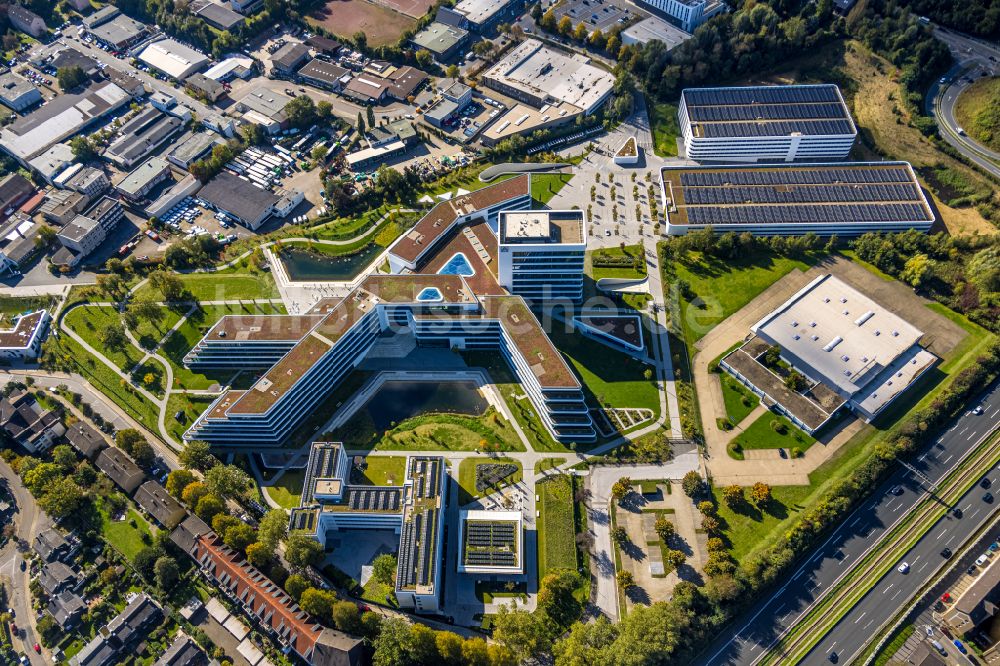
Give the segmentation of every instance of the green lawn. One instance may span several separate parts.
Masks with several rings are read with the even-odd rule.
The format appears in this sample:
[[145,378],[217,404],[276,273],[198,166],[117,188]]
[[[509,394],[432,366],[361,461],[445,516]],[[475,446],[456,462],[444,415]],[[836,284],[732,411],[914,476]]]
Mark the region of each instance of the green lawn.
[[536,493],[539,497],[537,508],[539,515],[537,522],[538,561],[538,576],[540,581],[549,570],[563,568],[575,571],[578,565],[575,537],[575,518],[572,477],[566,475],[559,475],[539,482],[536,486]]
[[[816,441],[813,437],[796,427],[784,416],[768,412],[759,417],[729,443],[730,455],[740,450],[755,449],[775,449],[779,448],[794,449],[804,452]],[[771,426],[772,421],[776,421],[784,426],[784,434],[775,431]],[[738,453],[735,457],[741,457]]]
[[[380,437],[372,429],[372,438],[366,442],[353,440],[349,448],[369,448],[377,450],[430,451],[479,451],[483,441],[501,451],[523,451],[524,447],[513,428],[495,409],[490,408],[484,416],[473,417],[450,414],[427,414],[407,419]],[[360,411],[350,420],[356,423],[358,419],[371,421],[366,412]],[[345,427],[351,426],[351,421]]]
[[127,343],[121,350],[115,350],[107,347],[100,341],[100,335],[102,331],[112,326],[122,327],[121,317],[114,307],[108,306],[94,306],[86,305],[77,307],[66,313],[64,320],[67,325],[94,349],[99,351],[123,371],[128,373],[144,354],[132,345]]
[[655,420],[659,412],[659,401],[658,388],[655,381],[644,379],[644,371],[650,367],[631,356],[578,333],[566,333],[561,326],[554,326],[548,337],[566,358],[580,378],[590,396],[591,405],[608,404],[613,407],[646,408],[653,410]]
[[[279,295],[273,279],[269,273],[263,273],[259,275],[223,273],[192,273],[178,276],[194,299],[200,301],[245,300],[278,298]],[[136,292],[136,297],[163,298],[161,294],[147,283]]]
[[378,582],[374,578],[370,578],[363,588],[362,599],[370,602],[397,607],[398,605],[394,592],[394,586]]
[[83,347],[65,335],[56,338],[51,335],[45,346],[54,360],[54,364],[58,369],[81,374],[96,388],[116,403],[128,414],[137,420],[152,432],[158,432],[157,423],[158,410],[154,404],[146,399],[128,384],[124,384],[121,378],[110,368],[87,352]]
[[720,370],[719,375],[726,411],[732,424],[737,425],[750,414],[759,403],[759,397],[726,372]]
[[5,321],[10,320],[13,316],[42,309],[47,309],[51,312],[56,303],[56,299],[51,296],[43,296],[21,297],[2,296],[0,299],[0,315]]
[[[148,544],[143,539],[144,534],[151,544],[152,532],[150,526],[140,514],[130,507],[126,511],[126,518],[121,521],[112,521],[109,516],[106,507],[102,504],[100,508],[102,519],[102,532],[104,539],[131,562],[138,552]],[[135,521],[136,527],[132,527],[131,521]]]
[[531,193],[533,200],[539,204],[544,205],[548,203],[575,175],[571,173],[542,173],[540,174],[532,174],[530,178],[531,182]]
[[647,106],[656,154],[662,157],[669,156],[676,156],[678,152],[676,139],[681,135],[677,117],[678,108],[676,104],[658,103],[647,96]]
[[537,474],[554,468],[566,462],[566,457],[548,457],[539,460],[535,463],[534,472]]
[[[643,258],[643,250],[640,244],[625,246],[624,250],[620,247],[605,248],[593,251],[591,255],[592,270],[591,274],[594,281],[604,278],[616,278],[639,279],[647,276],[646,264]],[[619,267],[615,266],[598,266],[602,258],[610,259],[609,264],[623,257],[639,260],[631,265]]]
[[305,475],[305,470],[287,470],[273,485],[265,486],[262,489],[273,501],[279,504],[282,508],[291,509],[299,506],[301,501],[301,492]]
[[481,367],[487,370],[495,386],[535,451],[559,453],[567,452],[571,450],[561,443],[554,440],[545,428],[529,398],[515,398],[524,395],[524,390],[503,359],[496,352],[476,351],[464,351],[460,353],[469,367]]
[[406,456],[366,456],[365,461],[365,466],[364,470],[352,472],[352,482],[365,485],[384,486],[401,486],[405,474]]
[[[758,252],[751,256],[735,259],[724,259],[704,256],[696,251],[674,264],[676,277],[672,285],[686,283],[689,292],[682,295],[682,322],[689,343],[693,344],[716,325],[751,301],[776,281],[796,268],[805,271],[818,260],[819,255],[797,259]],[[695,298],[701,298],[701,303],[695,306],[691,301]]]
[[165,307],[161,308],[162,318],[159,322],[153,323],[147,320],[141,320],[132,332],[139,341],[143,348],[152,350],[159,343],[170,329],[181,319],[183,312],[179,309]]
[[[176,441],[181,442],[183,434],[214,400],[215,396],[176,392],[171,394],[168,400],[165,421],[166,428]],[[183,420],[174,419],[177,412],[183,412]]]
[[494,489],[488,489],[483,493],[477,492],[475,484],[476,468],[485,464],[513,464],[517,466],[517,471],[505,479],[502,485],[504,486],[520,482],[523,477],[523,469],[520,462],[508,458],[500,457],[495,458],[484,457],[480,458],[466,458],[461,461],[458,472],[459,496],[459,504],[464,505],[490,493]]

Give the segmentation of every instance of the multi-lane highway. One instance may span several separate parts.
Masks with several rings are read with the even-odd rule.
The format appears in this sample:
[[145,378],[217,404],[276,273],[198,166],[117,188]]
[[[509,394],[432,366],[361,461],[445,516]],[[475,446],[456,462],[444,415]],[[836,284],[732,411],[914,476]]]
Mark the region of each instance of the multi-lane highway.
[[[980,400],[969,403],[982,405],[982,414],[964,413],[949,430],[943,433],[912,463],[913,471],[901,467],[869,498],[850,514],[822,545],[791,573],[788,582],[752,610],[750,616],[739,618],[725,629],[717,640],[702,653],[695,663],[707,665],[732,664],[750,665],[756,663],[785,631],[796,624],[813,605],[852,565],[863,557],[894,524],[909,514],[928,492],[928,484],[942,481],[968,451],[1000,425],[1000,386],[993,386]],[[959,536],[972,534],[975,525],[983,520],[989,508],[978,499],[974,502],[963,498],[961,505],[973,504],[960,520],[949,519],[941,522],[952,529],[941,539],[955,541]],[[935,568],[929,555],[923,555],[912,568],[906,584],[914,589],[927,580]],[[864,633],[880,625],[877,609],[868,612],[858,626],[851,624],[857,642],[868,636]],[[821,660],[829,657],[824,651],[835,641],[842,641],[830,651],[845,650],[846,640],[830,633],[820,645]],[[905,590],[898,593],[894,584],[883,604],[897,605]],[[876,594],[882,595],[883,585],[878,585]],[[941,544],[930,552],[936,553],[945,546]]]
[[950,30],[935,28],[934,33],[937,38],[947,44],[957,64],[942,79],[943,83],[935,83],[928,92],[927,99],[928,113],[934,116],[938,124],[940,136],[965,157],[986,171],[1000,178],[1000,153],[991,150],[974,141],[967,135],[960,132],[960,127],[954,116],[955,106],[961,91],[974,80],[982,75],[993,75],[1000,70],[1000,47]]

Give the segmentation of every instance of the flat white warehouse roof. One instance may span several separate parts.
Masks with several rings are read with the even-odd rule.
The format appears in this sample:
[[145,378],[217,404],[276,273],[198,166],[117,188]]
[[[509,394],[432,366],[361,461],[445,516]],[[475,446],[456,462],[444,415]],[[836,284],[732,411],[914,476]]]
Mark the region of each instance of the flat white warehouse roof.
[[172,39],[164,39],[151,44],[138,56],[141,61],[175,79],[184,79],[205,66],[209,61],[208,57]]
[[613,90],[615,80],[612,74],[589,63],[588,59],[582,56],[568,56],[545,46],[538,40],[528,39],[513,49],[486,73],[486,77],[516,89],[520,89],[540,98],[566,102],[589,112]]
[[784,357],[807,374],[836,388],[846,397],[853,396],[898,359],[908,353],[921,339],[924,333],[833,275],[825,275],[814,280],[753,326],[750,330],[770,344],[777,344],[782,348]]

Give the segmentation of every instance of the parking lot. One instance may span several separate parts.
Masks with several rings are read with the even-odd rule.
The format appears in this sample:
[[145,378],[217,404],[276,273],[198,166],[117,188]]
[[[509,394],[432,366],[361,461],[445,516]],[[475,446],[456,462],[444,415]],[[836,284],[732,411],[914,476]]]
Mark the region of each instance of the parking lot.
[[640,15],[633,10],[612,0],[565,0],[553,9],[558,21],[564,16],[569,17],[574,26],[582,22],[586,24],[588,31],[599,29],[606,33],[610,29],[617,25],[622,25]]

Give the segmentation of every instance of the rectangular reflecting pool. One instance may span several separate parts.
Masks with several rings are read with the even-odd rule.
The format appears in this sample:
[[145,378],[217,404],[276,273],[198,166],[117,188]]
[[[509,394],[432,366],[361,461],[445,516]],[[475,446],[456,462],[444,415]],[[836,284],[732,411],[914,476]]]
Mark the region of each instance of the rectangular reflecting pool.
[[370,243],[356,252],[337,256],[299,246],[282,247],[278,255],[292,281],[349,281],[355,278],[373,261],[383,248],[375,243]]
[[361,409],[367,411],[375,426],[377,432],[384,431],[409,418],[428,413],[447,413],[480,416],[486,412],[488,403],[479,391],[477,381],[417,381],[391,380],[384,383]]

